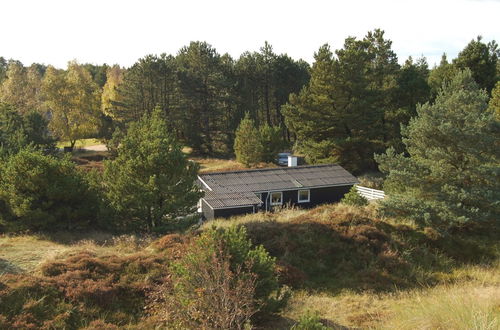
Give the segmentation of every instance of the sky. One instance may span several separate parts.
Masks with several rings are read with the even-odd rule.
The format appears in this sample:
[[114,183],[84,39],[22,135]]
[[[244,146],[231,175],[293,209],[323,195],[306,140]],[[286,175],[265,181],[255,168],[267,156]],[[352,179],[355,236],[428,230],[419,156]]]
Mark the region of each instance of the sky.
[[146,0],[136,1],[120,0],[6,0],[0,4],[0,57],[18,59],[27,66],[34,62],[50,64],[63,69],[69,60],[76,60],[81,63],[116,64],[127,67],[146,55],[163,53],[174,54],[191,41],[207,41],[221,54],[227,53],[236,58],[246,51],[258,51],[267,40],[277,54],[286,53],[293,58],[305,60],[312,64],[314,54],[322,44],[329,43],[332,49],[341,48],[346,37],[351,36],[362,38],[368,31],[379,28],[385,31],[385,36],[393,42],[392,47],[402,64],[409,55],[415,58],[425,56],[431,66],[439,61],[444,51],[452,59],[473,39],[481,34],[486,42],[492,40],[500,41],[500,0],[398,0],[329,0],[182,0]]

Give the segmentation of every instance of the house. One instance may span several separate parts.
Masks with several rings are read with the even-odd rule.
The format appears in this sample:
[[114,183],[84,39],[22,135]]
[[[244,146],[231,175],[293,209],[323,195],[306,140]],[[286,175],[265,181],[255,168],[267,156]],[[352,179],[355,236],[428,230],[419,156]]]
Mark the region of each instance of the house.
[[[319,204],[337,202],[359,181],[341,166],[334,164],[328,165],[320,165],[292,166],[281,168],[256,169],[202,174],[198,176],[199,185],[205,192],[205,196],[199,200],[199,209],[205,219],[210,219],[257,212],[261,210],[268,210],[288,204],[303,207],[311,207]],[[288,164],[297,164],[292,160]]]

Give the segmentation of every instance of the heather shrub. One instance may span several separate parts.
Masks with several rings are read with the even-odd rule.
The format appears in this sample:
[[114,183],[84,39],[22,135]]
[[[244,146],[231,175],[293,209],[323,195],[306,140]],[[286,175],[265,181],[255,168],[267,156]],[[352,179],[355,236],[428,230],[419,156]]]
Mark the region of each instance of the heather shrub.
[[123,257],[111,256],[99,257],[89,252],[78,252],[65,259],[42,264],[40,277],[24,275],[5,275],[0,278],[0,328],[53,329],[75,329],[87,325],[87,329],[108,329],[117,326],[122,326],[136,323],[143,317],[147,294],[154,287],[163,283],[168,275],[167,260],[160,256],[141,253]]
[[288,295],[281,292],[278,282],[275,261],[262,246],[254,247],[248,238],[244,227],[231,227],[225,230],[211,229],[203,233],[187,250],[186,254],[172,265],[172,281],[173,289],[169,292],[165,292],[165,302],[164,313],[166,321],[177,326],[211,328],[243,328],[251,318],[278,311],[286,302]]

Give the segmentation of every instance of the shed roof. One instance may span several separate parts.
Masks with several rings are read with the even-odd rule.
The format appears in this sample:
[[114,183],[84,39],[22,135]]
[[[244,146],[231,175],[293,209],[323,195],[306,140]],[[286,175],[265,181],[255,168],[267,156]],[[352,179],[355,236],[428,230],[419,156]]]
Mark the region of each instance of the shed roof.
[[324,186],[345,185],[354,184],[359,181],[351,174],[339,165],[335,164],[329,164],[327,165],[313,165],[290,167],[247,170],[209,173],[199,175],[200,179],[206,184],[205,188],[217,192],[263,192],[273,190],[301,188],[311,188]]
[[260,169],[208,173],[199,175],[199,179],[203,184],[203,188],[207,193],[205,199],[214,209],[217,204],[221,209],[224,205],[231,206],[256,205],[255,193],[261,192],[311,188],[341,185],[351,185],[359,182],[355,177],[339,165],[335,164],[329,164],[327,165],[312,165],[291,167]]
[[248,192],[246,193],[230,193],[220,192],[206,191],[204,198],[205,202],[210,205],[211,208],[216,209],[230,208],[232,207],[257,205],[261,204],[261,200],[253,193]]

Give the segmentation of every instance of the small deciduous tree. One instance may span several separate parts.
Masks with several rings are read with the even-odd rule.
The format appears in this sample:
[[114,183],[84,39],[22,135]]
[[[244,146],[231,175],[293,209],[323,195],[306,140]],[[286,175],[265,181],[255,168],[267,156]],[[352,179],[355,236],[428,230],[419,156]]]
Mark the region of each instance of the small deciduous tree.
[[140,121],[131,124],[117,151],[116,159],[105,162],[104,179],[107,197],[111,205],[118,213],[123,220],[121,225],[129,228],[153,230],[171,219],[189,214],[193,211],[198,200],[202,195],[195,184],[199,165],[188,160],[175,139],[169,131],[161,109],[156,109],[151,115],[145,114]]
[[100,99],[99,88],[88,71],[81,65],[70,61],[67,72],[59,70],[49,66],[44,77],[42,88],[45,99],[45,103],[51,114],[50,127],[56,136],[64,140],[69,141],[73,148],[78,139],[84,138],[90,134],[95,133],[99,117]]
[[434,104],[427,103],[417,108],[418,116],[412,119],[407,127],[402,130],[403,141],[407,148],[409,157],[396,153],[391,149],[376,158],[382,171],[388,174],[384,187],[389,196],[382,204],[382,212],[389,215],[413,218],[419,224],[445,230],[453,226],[461,226],[468,223],[494,219],[500,212],[500,168],[500,127],[492,111],[487,110],[488,97],[485,91],[479,89],[468,69],[457,73],[450,83],[444,85]]
[[237,161],[243,164],[248,167],[256,164],[260,162],[262,155],[263,150],[262,143],[260,137],[259,130],[255,126],[254,122],[247,113],[240,123],[236,132],[234,147],[235,152]]

